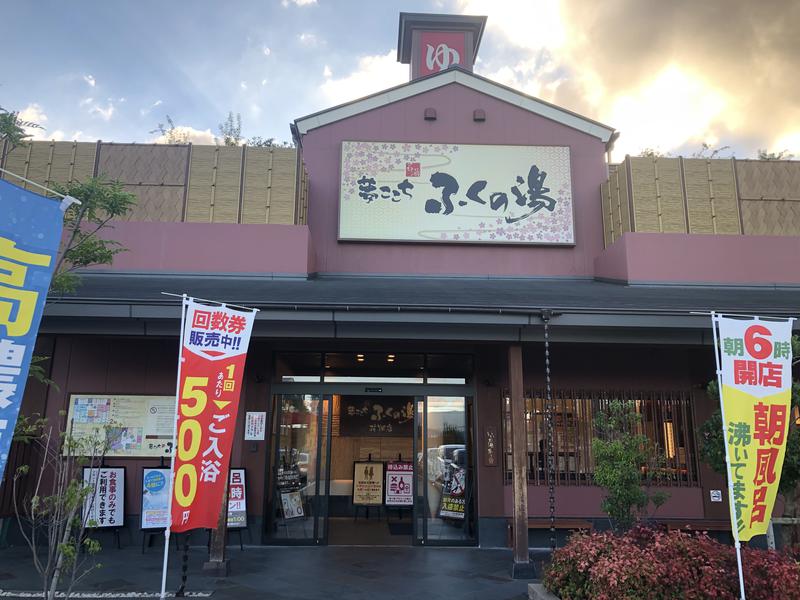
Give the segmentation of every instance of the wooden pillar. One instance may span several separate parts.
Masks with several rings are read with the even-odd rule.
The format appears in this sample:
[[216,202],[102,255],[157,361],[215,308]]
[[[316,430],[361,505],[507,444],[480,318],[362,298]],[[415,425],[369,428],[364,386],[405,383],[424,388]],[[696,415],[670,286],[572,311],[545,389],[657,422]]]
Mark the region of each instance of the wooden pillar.
[[228,485],[227,484],[222,499],[222,504],[220,508],[220,514],[216,529],[212,530],[209,551],[209,560],[203,566],[203,571],[211,571],[216,577],[226,577],[229,573],[229,561],[225,556],[226,547],[227,527]]
[[523,382],[522,352],[520,344],[508,346],[508,369],[512,439],[513,530],[513,559],[512,578],[528,578],[533,576],[528,549],[527,455],[527,439]]

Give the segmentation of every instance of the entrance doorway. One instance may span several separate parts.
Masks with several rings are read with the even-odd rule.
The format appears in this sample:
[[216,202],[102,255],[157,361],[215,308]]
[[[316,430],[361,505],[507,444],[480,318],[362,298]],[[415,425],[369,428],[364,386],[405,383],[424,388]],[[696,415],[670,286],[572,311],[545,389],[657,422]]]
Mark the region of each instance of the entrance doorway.
[[331,428],[331,487],[328,503],[329,545],[411,545],[413,532],[413,449],[415,396],[366,395],[344,394],[333,396]]
[[[471,545],[476,542],[473,408],[471,396],[457,394],[462,386],[386,385],[379,387],[348,384],[279,384],[273,399],[273,450],[270,462],[264,536],[266,544],[419,545]],[[316,393],[287,393],[301,386]]]

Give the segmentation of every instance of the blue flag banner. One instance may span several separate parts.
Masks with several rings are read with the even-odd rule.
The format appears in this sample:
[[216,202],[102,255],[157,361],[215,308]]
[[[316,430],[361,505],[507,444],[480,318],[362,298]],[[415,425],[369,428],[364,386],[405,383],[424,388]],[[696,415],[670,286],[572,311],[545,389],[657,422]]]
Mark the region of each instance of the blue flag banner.
[[63,222],[63,207],[68,206],[68,201],[62,202],[29,191],[0,179],[0,482],[4,474],[14,430],[21,405],[35,343],[60,244]]

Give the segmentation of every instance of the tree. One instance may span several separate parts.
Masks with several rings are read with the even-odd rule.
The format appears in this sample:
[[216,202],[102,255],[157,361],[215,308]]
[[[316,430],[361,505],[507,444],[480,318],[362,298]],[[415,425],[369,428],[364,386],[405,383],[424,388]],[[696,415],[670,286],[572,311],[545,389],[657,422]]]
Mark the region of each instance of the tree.
[[641,516],[645,516],[651,502],[657,510],[669,497],[664,491],[651,492],[650,487],[663,479],[663,459],[659,458],[658,448],[644,435],[640,434],[641,417],[636,410],[635,404],[630,401],[612,400],[605,411],[599,412],[595,420],[597,436],[592,439],[592,450],[595,463],[594,483],[605,489],[606,493],[601,505],[602,510],[608,515],[615,531],[628,530]]
[[242,140],[241,129],[242,125],[241,116],[238,112],[234,117],[233,111],[230,111],[225,121],[219,124],[219,132],[225,146],[239,146]]
[[150,131],[149,133],[154,134],[159,133],[163,138],[163,143],[168,144],[186,144],[189,140],[189,132],[179,130],[174,123],[173,119],[167,114],[166,119],[167,124],[159,123],[155,129]]
[[728,156],[722,156],[722,154],[731,150],[731,146],[727,145],[716,147],[714,147],[707,143],[703,142],[700,149],[691,154],[691,158],[698,158],[710,159],[723,158],[729,158],[734,155],[732,153]]
[[793,159],[794,155],[785,149],[778,152],[770,152],[766,149],[759,149],[757,158],[760,160],[770,161],[789,160]]
[[54,184],[55,191],[76,198],[81,204],[72,204],[64,213],[64,229],[65,235],[59,253],[50,287],[50,294],[62,294],[75,292],[79,284],[79,276],[74,272],[79,269],[95,265],[112,265],[114,256],[126,250],[118,242],[100,237],[103,231],[112,227],[111,220],[125,216],[130,211],[136,202],[136,198],[132,193],[125,192],[120,182],[107,182],[102,178],[91,178],[82,183],[76,182],[65,185]]
[[653,158],[670,157],[673,155],[669,152],[665,153],[658,149],[650,147],[646,147],[637,155],[640,157],[649,157]]
[[263,138],[259,136],[255,136],[248,139],[246,143],[250,147],[264,147],[287,148],[294,148],[295,146],[293,142],[277,141],[274,137],[268,138]]
[[0,142],[7,141],[10,143],[10,150],[25,144],[27,140],[31,135],[26,132],[24,128],[31,128],[44,129],[42,126],[34,122],[21,120],[18,112],[10,111],[0,106]]
[[[800,518],[800,430],[794,418],[791,418],[787,437],[784,463],[779,484],[779,492],[784,498],[784,516],[792,518]],[[722,425],[721,412],[718,408],[700,428],[700,449],[703,460],[716,472],[728,478],[725,459],[725,443]],[[781,540],[783,547],[800,542],[797,525],[781,528]],[[792,382],[791,398],[792,414],[796,407],[800,407],[800,382],[796,378]],[[707,395],[719,405],[719,391],[717,380],[712,380],[707,386]],[[792,339],[793,366],[800,363],[800,338],[795,335]]]
[[[15,512],[20,531],[32,554],[34,567],[41,577],[44,598],[52,600],[62,583],[66,588],[62,597],[70,598],[75,584],[101,565],[89,559],[100,551],[100,542],[87,536],[88,530],[98,524],[89,519],[97,488],[97,480],[84,481],[82,468],[99,468],[111,443],[111,427],[106,427],[101,434],[76,436],[63,432],[57,435],[45,419],[20,417],[15,428],[15,440],[35,445],[41,457],[41,466],[33,471],[28,464],[19,467],[13,476],[13,498]],[[20,483],[29,477],[30,492],[22,496]]]

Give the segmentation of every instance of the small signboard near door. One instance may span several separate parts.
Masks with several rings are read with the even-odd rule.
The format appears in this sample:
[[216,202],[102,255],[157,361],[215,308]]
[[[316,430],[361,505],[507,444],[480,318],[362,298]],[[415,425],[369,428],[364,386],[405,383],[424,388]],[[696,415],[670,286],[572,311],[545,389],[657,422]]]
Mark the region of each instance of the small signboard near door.
[[228,529],[243,528],[247,528],[247,507],[245,477],[245,469],[238,468],[230,470],[229,479],[227,525]]
[[353,505],[368,506],[379,506],[383,504],[383,488],[384,476],[383,478],[384,464],[381,462],[357,462],[354,462],[354,470],[352,500]]
[[94,496],[87,497],[84,503],[84,515],[88,523],[92,522],[92,528],[115,528],[124,526],[125,467],[103,467],[95,468],[83,467],[83,481],[85,486],[96,486]]
[[281,500],[282,508],[285,520],[302,517],[304,516],[302,498],[299,491],[292,492],[281,493]]
[[387,506],[409,506],[413,505],[413,464],[410,462],[403,462],[398,461],[386,463],[386,491],[385,502]]

